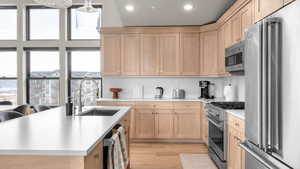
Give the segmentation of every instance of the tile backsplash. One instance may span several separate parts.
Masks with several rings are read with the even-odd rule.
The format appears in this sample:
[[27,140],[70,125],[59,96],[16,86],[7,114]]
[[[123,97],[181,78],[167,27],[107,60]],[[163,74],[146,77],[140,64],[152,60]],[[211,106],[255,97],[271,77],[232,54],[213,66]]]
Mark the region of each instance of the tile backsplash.
[[186,93],[186,98],[196,98],[200,96],[200,92],[199,83],[200,80],[206,80],[210,81],[215,84],[214,95],[219,98],[223,96],[223,91],[224,85],[229,83],[236,87],[238,93],[238,97],[237,97],[239,101],[244,101],[244,77],[224,77],[208,78],[186,77],[172,77],[168,78],[164,77],[103,77],[103,98],[111,98],[112,95],[108,88],[121,88],[124,90],[120,94],[120,98],[141,98],[143,93],[143,98],[153,98],[155,94],[155,88],[159,86],[164,87],[164,98],[172,98],[172,90],[175,88],[185,89]]

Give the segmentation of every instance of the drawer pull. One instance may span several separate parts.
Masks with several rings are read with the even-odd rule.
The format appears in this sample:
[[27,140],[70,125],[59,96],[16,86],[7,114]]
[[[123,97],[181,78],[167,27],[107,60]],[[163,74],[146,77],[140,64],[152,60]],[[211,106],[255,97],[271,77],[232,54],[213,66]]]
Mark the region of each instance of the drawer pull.
[[235,123],[235,126],[238,127],[240,126],[239,123]]
[[94,158],[98,159],[100,157],[99,153],[97,154],[96,155],[95,153]]

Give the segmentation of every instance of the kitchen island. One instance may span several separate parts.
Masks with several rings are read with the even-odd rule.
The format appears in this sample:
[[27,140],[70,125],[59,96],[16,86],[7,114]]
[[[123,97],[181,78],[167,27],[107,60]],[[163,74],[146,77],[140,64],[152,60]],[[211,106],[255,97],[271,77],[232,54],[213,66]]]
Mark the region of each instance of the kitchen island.
[[10,169],[97,169],[101,168],[102,164],[103,146],[102,142],[105,137],[112,129],[116,125],[120,123],[127,123],[130,118],[128,117],[131,107],[121,107],[97,106],[95,107],[85,107],[85,111],[92,109],[118,110],[118,112],[112,116],[66,116],[65,109],[64,107],[60,107],[52,109],[39,113],[4,122],[0,124],[0,132],[1,136],[0,143],[0,158],[1,168]]

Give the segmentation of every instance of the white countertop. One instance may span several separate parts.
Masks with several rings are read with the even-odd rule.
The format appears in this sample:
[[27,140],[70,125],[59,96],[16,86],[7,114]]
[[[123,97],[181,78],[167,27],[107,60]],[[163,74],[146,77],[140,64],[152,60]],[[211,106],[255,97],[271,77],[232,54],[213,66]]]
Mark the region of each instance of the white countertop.
[[227,113],[232,115],[242,120],[245,120],[245,110],[226,110]]
[[[38,155],[73,156],[86,156],[105,136],[132,107],[112,107],[104,106],[106,107],[97,106],[97,108],[114,109],[112,110],[119,109],[121,110],[113,116],[66,116],[65,109],[64,107],[59,107],[42,112],[12,120],[0,123],[0,133],[1,137],[0,142],[0,155]],[[94,107],[88,107],[89,109]]]

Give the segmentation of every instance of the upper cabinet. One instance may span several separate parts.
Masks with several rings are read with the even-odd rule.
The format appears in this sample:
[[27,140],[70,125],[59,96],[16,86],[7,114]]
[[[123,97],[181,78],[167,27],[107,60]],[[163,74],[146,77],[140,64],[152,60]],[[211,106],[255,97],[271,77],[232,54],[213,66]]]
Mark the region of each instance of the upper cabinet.
[[234,44],[240,41],[241,41],[242,37],[242,21],[241,14],[239,13],[234,16],[233,17],[231,20],[231,32],[232,30],[231,34],[232,36],[231,40],[231,43]]
[[230,47],[233,43],[232,42],[232,29],[231,22],[229,21],[227,21],[224,25],[225,43],[224,41],[225,45],[225,49],[226,48]]
[[106,34],[102,36],[102,61],[102,75],[107,76],[121,75],[121,47],[122,41],[121,34]]
[[204,75],[217,75],[218,73],[218,50],[218,32],[216,31],[209,31],[211,32],[206,32],[202,33],[202,37],[201,50],[201,74]]
[[223,26],[219,28],[218,33],[218,62],[219,74],[226,74],[225,67],[225,27]]
[[241,39],[244,40],[245,40],[245,31],[249,28],[254,24],[254,10],[253,3],[254,5],[253,1],[250,1],[245,7],[241,9],[240,13],[241,19]]
[[155,76],[159,75],[159,35],[155,34],[145,34],[141,35],[141,75],[144,76]]
[[183,75],[199,75],[200,69],[200,33],[195,32],[197,33],[181,33],[180,38],[180,74]]
[[139,75],[140,73],[140,54],[141,56],[140,47],[140,35],[138,34],[124,34],[122,40],[122,50],[121,65],[122,75],[126,75],[130,76]]
[[172,33],[168,34],[161,34],[159,37],[159,47],[160,65],[160,75],[166,76],[179,75],[179,34],[177,33]]
[[271,14],[277,10],[284,6],[284,0],[254,0],[255,5],[254,10],[255,8],[255,20],[256,22]]

